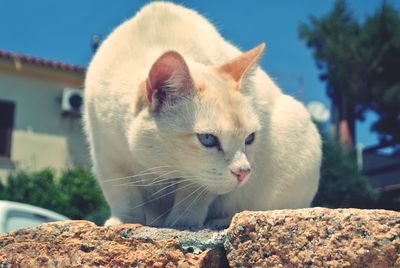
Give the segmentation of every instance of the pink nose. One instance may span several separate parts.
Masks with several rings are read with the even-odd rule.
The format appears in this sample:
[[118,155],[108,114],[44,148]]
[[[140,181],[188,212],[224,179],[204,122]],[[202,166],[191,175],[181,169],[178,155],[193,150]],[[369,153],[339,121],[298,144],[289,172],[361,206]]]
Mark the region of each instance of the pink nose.
[[239,183],[243,181],[248,175],[251,171],[250,168],[243,168],[245,169],[240,169],[237,171],[232,171],[231,169],[231,173],[236,176],[237,179]]

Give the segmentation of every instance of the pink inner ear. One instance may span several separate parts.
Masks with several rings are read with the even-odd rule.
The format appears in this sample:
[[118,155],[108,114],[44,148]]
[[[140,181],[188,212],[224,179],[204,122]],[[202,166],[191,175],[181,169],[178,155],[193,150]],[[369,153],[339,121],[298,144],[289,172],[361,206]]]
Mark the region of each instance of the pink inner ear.
[[265,46],[264,42],[258,46],[250,50],[235,58],[221,66],[220,67],[221,70],[226,73],[230,75],[236,82],[240,83],[243,77],[248,71],[257,61],[260,57],[265,47]]
[[[153,96],[156,90],[160,90],[167,82],[177,86],[176,92],[183,90],[188,84],[191,81],[190,74],[188,67],[185,61],[182,56],[178,53],[174,51],[170,51],[165,53],[159,58],[156,61],[151,68],[148,76],[147,83],[147,95],[149,102],[152,102]],[[175,79],[175,81],[171,81],[171,79]]]

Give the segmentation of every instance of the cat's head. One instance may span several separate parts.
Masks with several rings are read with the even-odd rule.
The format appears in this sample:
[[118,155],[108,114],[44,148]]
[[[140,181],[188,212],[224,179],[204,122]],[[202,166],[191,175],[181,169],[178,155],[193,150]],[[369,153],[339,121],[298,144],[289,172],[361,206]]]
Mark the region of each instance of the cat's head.
[[130,129],[131,149],[147,168],[162,166],[170,166],[164,177],[181,177],[189,182],[195,182],[205,187],[210,191],[219,194],[224,194],[244,184],[250,176],[252,167],[252,152],[257,145],[261,126],[252,95],[252,71],[266,45],[262,44],[255,48],[226,63],[216,66],[206,66],[192,62],[187,62],[178,52],[170,51],[165,53],[155,61],[151,68],[143,90],[143,97],[138,104],[142,112],[138,113],[138,119]]

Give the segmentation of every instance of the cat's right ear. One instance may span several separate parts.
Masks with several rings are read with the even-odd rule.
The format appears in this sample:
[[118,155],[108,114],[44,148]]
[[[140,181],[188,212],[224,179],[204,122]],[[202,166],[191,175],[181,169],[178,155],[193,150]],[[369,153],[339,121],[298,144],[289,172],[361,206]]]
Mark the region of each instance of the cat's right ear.
[[168,102],[173,102],[193,88],[193,81],[191,77],[189,69],[183,57],[178,53],[174,51],[168,51],[158,58],[152,66],[149,73],[146,84],[147,90],[147,98],[153,111],[157,111]]
[[254,48],[246,52],[226,63],[220,66],[219,69],[230,76],[239,86],[239,89],[241,83],[243,79],[247,74],[252,72],[250,70],[254,67],[258,60],[261,56],[265,48],[265,44],[261,42],[261,44]]

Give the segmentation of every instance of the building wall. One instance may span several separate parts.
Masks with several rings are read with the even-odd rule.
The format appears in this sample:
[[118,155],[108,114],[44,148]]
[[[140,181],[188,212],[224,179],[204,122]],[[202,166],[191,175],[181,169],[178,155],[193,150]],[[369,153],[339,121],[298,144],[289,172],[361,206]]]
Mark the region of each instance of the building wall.
[[80,118],[65,117],[61,115],[61,103],[62,91],[64,87],[72,86],[60,81],[54,81],[33,76],[22,75],[17,72],[0,72],[0,100],[11,101],[15,103],[14,130],[12,135],[11,154],[11,163],[3,159],[0,162],[0,177],[4,177],[11,169],[18,168],[32,171],[47,167],[53,167],[57,169],[61,169],[77,165],[89,165],[89,157],[87,148],[82,131]]

